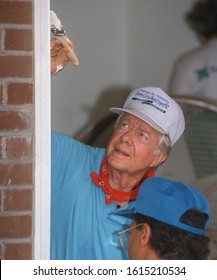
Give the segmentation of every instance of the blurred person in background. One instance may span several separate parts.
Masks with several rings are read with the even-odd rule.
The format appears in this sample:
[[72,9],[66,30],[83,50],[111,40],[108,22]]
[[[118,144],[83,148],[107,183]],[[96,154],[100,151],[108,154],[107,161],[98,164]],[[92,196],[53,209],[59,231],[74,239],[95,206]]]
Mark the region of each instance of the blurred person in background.
[[[200,44],[200,46],[189,51],[178,58],[174,65],[168,89],[170,95],[174,96],[179,95],[192,96],[196,98],[203,98],[203,101],[207,102],[212,105],[217,104],[217,0],[200,0],[195,2],[194,2],[190,10],[186,13],[185,18],[186,22],[195,34]],[[188,123],[185,135],[186,141],[193,164],[195,175],[197,179],[202,178],[208,175],[216,174],[217,170],[217,151],[216,147],[217,131],[217,116],[215,113],[195,108],[193,112],[188,112]]]
[[175,63],[169,86],[169,93],[173,95],[193,95],[213,98],[217,99],[217,0],[199,0],[194,3],[189,12],[186,12],[185,19],[189,27],[192,29],[200,43],[200,46],[191,50],[179,57]]

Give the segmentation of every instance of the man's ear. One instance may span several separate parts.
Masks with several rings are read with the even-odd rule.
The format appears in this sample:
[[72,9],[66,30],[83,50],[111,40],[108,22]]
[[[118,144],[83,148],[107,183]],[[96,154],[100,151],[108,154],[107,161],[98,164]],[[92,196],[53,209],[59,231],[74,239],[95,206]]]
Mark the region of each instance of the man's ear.
[[154,167],[157,166],[162,163],[167,159],[168,155],[169,154],[161,152],[156,154],[155,153],[154,158],[151,164],[150,163],[150,167]]
[[148,244],[151,237],[151,230],[150,226],[146,223],[145,223],[142,228],[140,238],[140,245],[143,246],[147,246],[147,244]]

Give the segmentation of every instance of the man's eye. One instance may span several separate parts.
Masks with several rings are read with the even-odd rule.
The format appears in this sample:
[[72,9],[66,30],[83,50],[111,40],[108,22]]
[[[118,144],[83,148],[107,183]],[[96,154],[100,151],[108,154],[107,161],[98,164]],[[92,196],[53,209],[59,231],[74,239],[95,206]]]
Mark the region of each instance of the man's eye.
[[147,133],[141,131],[140,134],[140,136],[144,138],[147,137]]
[[129,126],[128,122],[124,121],[125,122],[119,122],[116,127],[116,129],[120,129],[123,130],[127,129]]
[[147,132],[141,131],[140,130],[139,135],[142,140],[143,141],[148,142],[150,139],[149,134]]
[[126,122],[121,122],[119,126],[121,128],[128,128],[129,126],[130,125]]
[[126,122],[122,122],[121,125],[122,127],[127,128],[128,127],[128,123]]

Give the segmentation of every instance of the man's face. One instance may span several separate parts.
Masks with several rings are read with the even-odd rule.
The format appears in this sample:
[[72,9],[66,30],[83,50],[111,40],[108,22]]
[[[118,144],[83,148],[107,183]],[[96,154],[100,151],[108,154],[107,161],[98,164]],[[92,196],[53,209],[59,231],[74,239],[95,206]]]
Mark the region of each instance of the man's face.
[[157,155],[156,151],[158,147],[160,136],[161,134],[149,125],[143,121],[136,117],[130,114],[126,113],[121,117],[118,123],[107,147],[107,157],[108,163],[110,168],[117,170],[120,172],[126,172],[132,175],[144,174],[149,167],[153,167],[157,165],[166,158],[166,155],[159,153]]

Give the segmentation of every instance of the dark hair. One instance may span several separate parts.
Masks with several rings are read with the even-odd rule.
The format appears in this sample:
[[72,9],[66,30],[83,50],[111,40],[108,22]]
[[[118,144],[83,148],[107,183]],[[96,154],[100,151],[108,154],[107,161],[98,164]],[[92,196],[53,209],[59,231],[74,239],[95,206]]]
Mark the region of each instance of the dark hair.
[[198,34],[206,38],[210,38],[217,35],[217,1],[215,0],[200,0],[196,2],[195,2],[192,7],[190,11],[185,15],[185,19],[189,26]]
[[[202,235],[195,234],[167,224],[159,221],[147,216],[142,215],[137,213],[134,217],[135,224],[146,223],[150,225],[151,231],[150,245],[155,251],[158,257],[163,260],[204,260],[208,258],[210,252],[209,247],[209,237]],[[188,211],[181,217],[180,221],[187,224],[203,229],[205,226],[205,222],[207,218],[207,215],[197,210],[192,209]],[[136,229],[141,230],[142,226]]]

